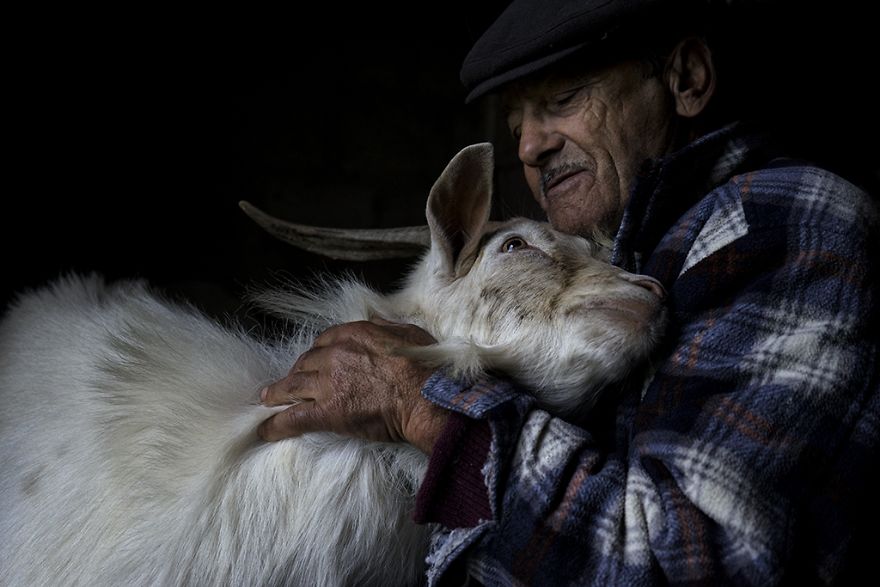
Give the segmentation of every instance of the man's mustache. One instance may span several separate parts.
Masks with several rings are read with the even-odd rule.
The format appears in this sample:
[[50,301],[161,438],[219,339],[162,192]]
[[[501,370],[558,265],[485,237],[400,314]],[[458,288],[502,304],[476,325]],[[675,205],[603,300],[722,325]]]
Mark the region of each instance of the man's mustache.
[[586,161],[578,161],[576,162],[567,162],[548,167],[542,169],[540,179],[540,187],[542,195],[544,195],[557,184],[561,182],[565,177],[581,171],[590,171],[590,168]]

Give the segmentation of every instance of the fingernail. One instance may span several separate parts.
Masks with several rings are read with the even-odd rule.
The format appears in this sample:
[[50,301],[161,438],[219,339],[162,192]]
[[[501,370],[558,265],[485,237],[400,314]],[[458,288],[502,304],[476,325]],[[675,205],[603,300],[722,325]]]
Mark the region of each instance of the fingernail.
[[265,403],[267,395],[268,395],[268,386],[262,388],[259,395],[261,403]]

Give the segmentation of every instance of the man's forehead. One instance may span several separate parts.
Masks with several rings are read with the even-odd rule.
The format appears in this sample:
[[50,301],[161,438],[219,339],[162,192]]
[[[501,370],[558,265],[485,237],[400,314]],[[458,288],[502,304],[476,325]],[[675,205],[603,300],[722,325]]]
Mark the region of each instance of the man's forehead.
[[589,83],[595,83],[611,75],[614,66],[606,64],[598,65],[594,63],[577,66],[563,66],[552,68],[506,84],[499,89],[502,105],[506,108],[512,108],[526,100],[536,100],[559,91],[563,91],[572,87]]
[[499,91],[503,108],[507,111],[513,110],[523,103],[529,101],[537,101],[542,97],[552,93],[569,82],[575,83],[576,79],[563,78],[557,74],[550,74],[537,78],[533,78],[515,81],[503,86]]

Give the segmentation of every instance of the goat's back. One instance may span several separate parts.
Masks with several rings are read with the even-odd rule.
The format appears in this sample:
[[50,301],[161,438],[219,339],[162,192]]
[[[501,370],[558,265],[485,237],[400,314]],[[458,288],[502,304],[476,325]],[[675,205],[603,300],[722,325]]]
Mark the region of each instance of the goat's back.
[[0,531],[0,583],[5,585],[44,584],[291,584],[295,585],[404,584],[418,580],[427,532],[408,521],[409,503],[423,466],[423,457],[412,448],[370,444],[319,434],[269,445],[257,441],[255,426],[272,412],[257,403],[257,390],[286,373],[300,347],[262,343],[241,332],[220,327],[193,310],[161,300],[137,282],[109,286],[95,278],[69,278],[19,299],[0,325]]

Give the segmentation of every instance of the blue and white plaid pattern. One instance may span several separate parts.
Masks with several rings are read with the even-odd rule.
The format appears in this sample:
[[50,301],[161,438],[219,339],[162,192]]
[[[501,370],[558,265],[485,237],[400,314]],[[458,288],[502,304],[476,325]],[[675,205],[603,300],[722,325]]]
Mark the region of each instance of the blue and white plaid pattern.
[[573,426],[536,409],[507,383],[490,380],[469,387],[437,375],[423,391],[429,399],[490,422],[494,439],[484,473],[495,518],[474,528],[437,535],[430,559],[429,581],[436,583],[453,559],[467,552],[469,572],[485,584],[589,585],[674,583],[773,584],[802,576],[828,583],[840,569],[852,530],[868,497],[866,483],[876,462],[880,422],[878,383],[878,212],[867,194],[827,171],[782,160],[760,159],[761,143],[736,125],[709,136],[649,171],[635,193],[615,243],[614,258],[619,265],[636,267],[661,280],[669,293],[671,330],[648,388],[628,390],[608,415],[614,430]]

